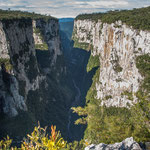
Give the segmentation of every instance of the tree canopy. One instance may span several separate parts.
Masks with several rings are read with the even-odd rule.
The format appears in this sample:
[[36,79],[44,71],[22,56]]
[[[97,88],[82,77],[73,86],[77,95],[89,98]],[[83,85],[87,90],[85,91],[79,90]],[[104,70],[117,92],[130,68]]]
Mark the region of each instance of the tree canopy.
[[82,14],[77,16],[75,20],[81,20],[88,19],[96,21],[100,20],[104,23],[110,23],[108,24],[114,23],[119,20],[121,20],[121,21],[129,26],[131,26],[135,29],[144,30],[150,30],[150,7],[145,7],[147,8],[142,8],[130,10],[121,10],[109,11],[105,13],[100,13],[86,14]]

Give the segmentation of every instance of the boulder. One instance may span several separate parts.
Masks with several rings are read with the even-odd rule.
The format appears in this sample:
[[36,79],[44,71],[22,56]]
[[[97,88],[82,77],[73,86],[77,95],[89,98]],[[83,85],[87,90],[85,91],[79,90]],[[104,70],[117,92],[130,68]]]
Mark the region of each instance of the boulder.
[[131,138],[128,138],[123,141],[119,143],[112,144],[108,144],[100,143],[99,145],[95,145],[93,144],[85,148],[85,150],[142,150],[138,143],[135,141],[134,141],[133,137],[129,137]]

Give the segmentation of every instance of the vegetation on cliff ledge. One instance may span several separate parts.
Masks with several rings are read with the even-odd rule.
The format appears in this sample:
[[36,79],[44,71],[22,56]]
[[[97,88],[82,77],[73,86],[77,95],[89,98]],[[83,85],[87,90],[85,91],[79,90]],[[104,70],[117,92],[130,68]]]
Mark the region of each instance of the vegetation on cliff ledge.
[[[141,83],[141,86],[138,92],[134,94],[137,98],[138,103],[133,106],[130,106],[130,109],[124,108],[111,107],[101,106],[101,99],[97,99],[97,93],[96,86],[97,82],[99,83],[100,68],[98,68],[93,78],[93,82],[88,92],[87,91],[86,102],[86,106],[82,108],[82,107],[73,108],[73,111],[82,117],[75,122],[77,124],[87,124],[87,127],[84,134],[84,139],[86,139],[91,143],[113,143],[121,141],[128,137],[134,137],[134,139],[138,142],[145,142],[150,141],[150,104],[149,100],[150,98],[149,94],[150,88],[149,90],[150,84],[150,57],[147,53],[146,55],[138,56],[136,59],[136,65],[144,79]],[[129,99],[133,100],[132,94],[133,94],[128,91],[126,91],[122,94],[128,95]],[[92,64],[96,64],[97,60],[96,59],[92,59]],[[89,59],[89,62],[91,62],[91,59]]]
[[12,69],[12,64],[10,63],[10,59],[6,58],[0,58],[0,67],[3,63],[4,64],[7,72],[11,71]]
[[135,9],[131,10],[124,10],[118,11],[120,10],[111,11],[104,13],[100,13],[86,14],[82,14],[77,16],[75,20],[81,20],[88,19],[96,21],[100,20],[104,23],[110,23],[108,24],[114,23],[119,20],[121,20],[121,21],[129,26],[131,26],[135,29],[146,30],[150,30],[150,7],[146,7],[146,8]]
[[93,56],[91,53],[87,66],[86,70],[87,68],[87,72],[90,72],[93,68],[98,67],[100,66],[100,62],[99,57],[98,55]]

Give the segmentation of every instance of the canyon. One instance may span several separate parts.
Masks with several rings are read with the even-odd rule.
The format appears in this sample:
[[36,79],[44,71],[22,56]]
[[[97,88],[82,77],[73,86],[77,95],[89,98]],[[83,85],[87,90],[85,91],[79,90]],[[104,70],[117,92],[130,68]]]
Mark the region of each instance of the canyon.
[[[105,148],[113,145],[106,145],[118,142],[124,141],[113,146],[120,147],[135,143],[134,147],[139,147],[138,142],[147,142],[150,138],[150,127],[149,118],[150,109],[149,105],[150,97],[149,90],[150,84],[150,74],[149,70],[150,66],[150,34],[149,29],[140,29],[130,25],[122,19],[118,19],[109,22],[110,16],[117,15],[121,18],[121,13],[128,13],[128,11],[110,12],[98,15],[99,14],[85,14],[77,16],[75,20],[72,18],[59,20],[53,17],[33,14],[26,14],[31,17],[11,18],[4,18],[0,19],[0,118],[0,139],[8,135],[15,140],[14,144],[19,143],[24,136],[32,131],[34,127],[40,122],[41,126],[56,125],[58,130],[60,130],[63,137],[69,142],[85,140],[89,146],[85,149],[92,149]],[[51,129],[48,128],[48,134]]]
[[[89,57],[89,53],[80,49],[73,48],[73,43],[71,39],[74,19],[64,25],[70,28],[68,31],[64,32],[65,28],[60,24],[58,19],[51,17],[45,19],[45,16],[36,17],[36,19],[32,18],[4,19],[1,20],[0,41],[1,55],[0,62],[1,66],[0,73],[1,74],[0,83],[1,88],[0,91],[0,134],[1,132],[0,138],[6,137],[8,135],[14,139],[14,144],[19,143],[26,134],[31,132],[36,125],[40,122],[41,126],[45,126],[53,124],[57,126],[57,129],[61,131],[62,136],[68,141],[79,140],[82,138],[85,127],[74,125],[74,121],[78,118],[78,115],[72,113],[71,107],[80,105],[84,106],[86,93],[91,84],[91,74],[87,74],[86,70],[86,66]],[[47,132],[51,132],[49,128]],[[80,98],[83,98],[82,102]],[[80,92],[82,93],[80,97]]]
[[1,85],[0,94],[0,113],[1,111],[0,120],[1,124],[0,128],[1,138],[7,135],[11,137],[16,138],[16,140],[20,139],[26,134],[31,132],[39,120],[42,126],[45,126],[49,124],[57,124],[57,128],[62,130],[62,134],[63,134],[67,137],[67,127],[68,117],[67,113],[71,102],[74,96],[73,88],[65,84],[66,81],[69,82],[67,79],[67,73],[66,68],[63,57],[59,33],[59,27],[58,20],[54,18],[46,19],[42,18],[36,19],[29,19],[24,18],[22,19],[7,19],[1,20],[0,25],[0,38],[1,56],[0,87]]

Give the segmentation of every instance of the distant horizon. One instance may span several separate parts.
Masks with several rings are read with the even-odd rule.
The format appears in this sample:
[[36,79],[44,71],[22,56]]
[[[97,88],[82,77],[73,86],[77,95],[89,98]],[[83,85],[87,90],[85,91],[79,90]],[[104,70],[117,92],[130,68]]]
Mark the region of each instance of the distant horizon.
[[80,14],[90,13],[94,13],[105,12],[112,10],[116,10],[116,9],[120,10],[124,9],[129,10],[135,8],[139,8],[146,7],[150,6],[150,1],[148,0],[103,0],[71,0],[73,1],[65,0],[43,0],[42,2],[39,0],[27,0],[29,1],[21,0],[0,0],[0,9],[7,10],[9,9],[13,10],[17,10],[24,11],[33,12],[41,14],[45,14],[50,15],[59,19],[62,18],[74,18]]

